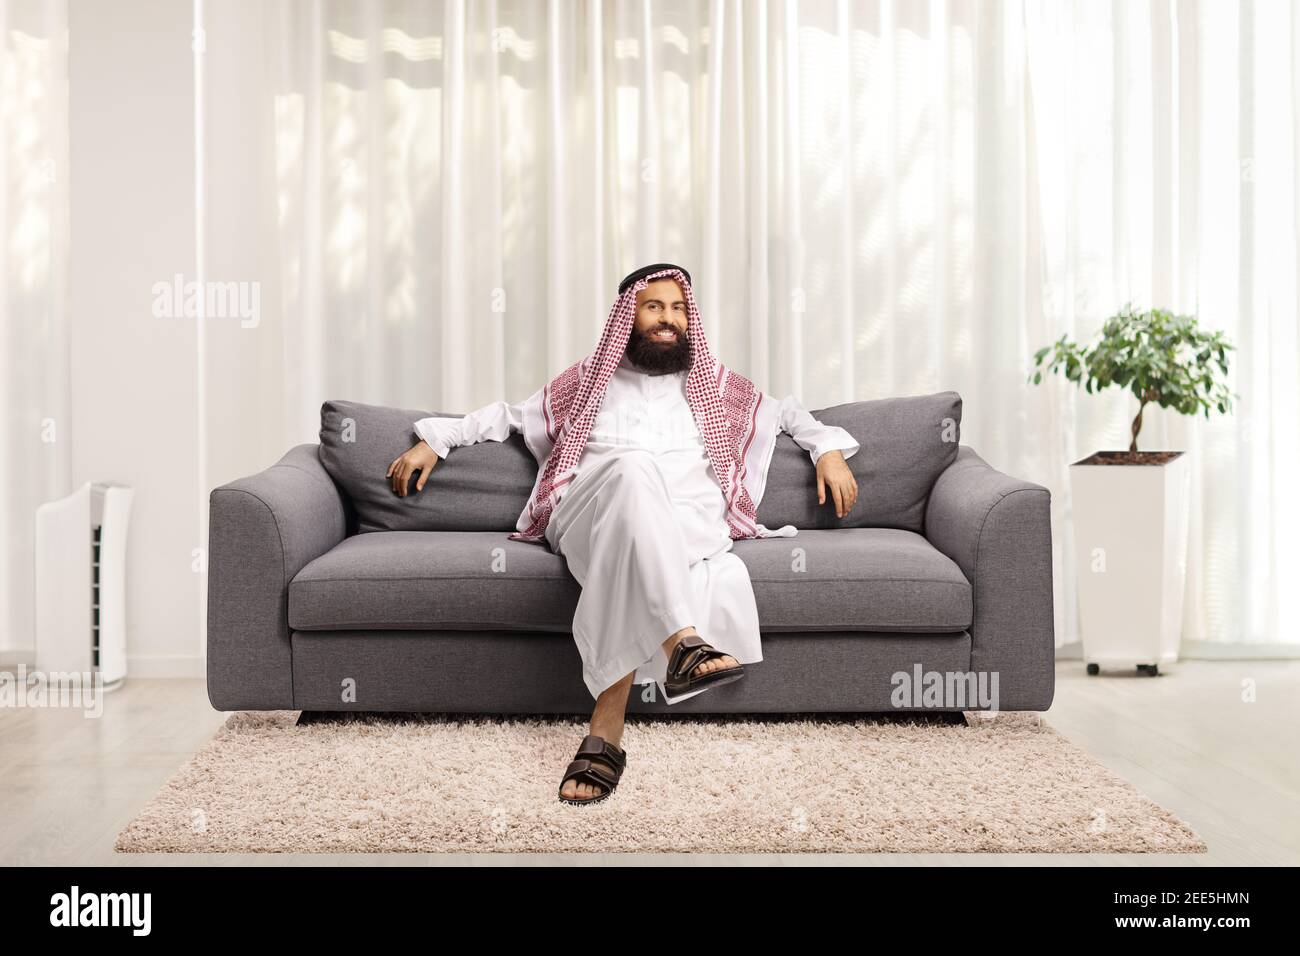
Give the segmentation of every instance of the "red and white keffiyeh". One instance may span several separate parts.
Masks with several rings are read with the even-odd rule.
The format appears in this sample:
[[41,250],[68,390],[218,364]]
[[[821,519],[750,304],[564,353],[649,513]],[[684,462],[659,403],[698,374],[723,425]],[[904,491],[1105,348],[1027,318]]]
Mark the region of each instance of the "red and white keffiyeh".
[[642,277],[624,291],[613,304],[596,351],[559,374],[523,407],[523,431],[526,444],[541,463],[533,491],[509,539],[545,543],[544,530],[566,487],[577,475],[576,470],[610,378],[624,355],[634,322],[637,293],[653,280],[669,277],[677,279],[686,300],[692,359],[686,382],[687,400],[706,445],[708,456],[727,504],[726,517],[732,539],[788,536],[795,531],[791,525],[773,531],[758,523],[756,515],[779,428],[779,402],[756,387],[753,382],[723,365],[710,352],[690,283],[680,269],[668,268]]

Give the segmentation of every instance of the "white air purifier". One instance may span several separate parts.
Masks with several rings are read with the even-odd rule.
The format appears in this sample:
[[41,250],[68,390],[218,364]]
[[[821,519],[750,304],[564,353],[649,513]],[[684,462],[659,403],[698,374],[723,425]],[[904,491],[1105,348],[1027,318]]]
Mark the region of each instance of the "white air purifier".
[[40,505],[36,513],[35,554],[35,586],[36,669],[47,674],[55,672],[97,673],[104,689],[116,687],[126,678],[125,581],[127,532],[133,493],[131,486],[90,481],[67,497]]

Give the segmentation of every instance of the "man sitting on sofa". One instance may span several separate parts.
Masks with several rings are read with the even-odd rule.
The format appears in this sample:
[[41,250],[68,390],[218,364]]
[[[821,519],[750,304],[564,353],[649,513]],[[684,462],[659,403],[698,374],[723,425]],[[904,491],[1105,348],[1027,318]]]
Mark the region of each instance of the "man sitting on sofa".
[[812,456],[821,505],[830,497],[841,519],[856,503],[857,485],[846,461],[860,446],[846,430],[818,422],[792,395],[780,402],[716,360],[707,346],[687,271],[661,262],[625,277],[596,350],[519,404],[496,402],[460,418],[425,418],[413,424],[421,441],[390,464],[387,475],[401,497],[418,471],[417,492],[423,489],[435,464],[453,447],[522,434],[539,465],[537,480],[511,539],[544,544],[561,556],[582,588],[572,627],[586,683],[596,701],[588,733],[561,781],[560,800],[574,804],[600,801],[613,793],[627,761],[620,742],[631,684],[657,683],[669,705],[743,676],[744,665],[762,660],[757,612],[747,566],[731,551],[732,539],[795,535],[793,525],[767,530],[755,517],[778,432],[785,431]]

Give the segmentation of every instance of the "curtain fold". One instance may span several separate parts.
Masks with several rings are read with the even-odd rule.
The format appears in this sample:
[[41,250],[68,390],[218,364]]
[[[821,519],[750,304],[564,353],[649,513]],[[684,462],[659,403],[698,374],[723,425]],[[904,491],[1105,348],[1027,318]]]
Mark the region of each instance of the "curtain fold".
[[[247,43],[238,55],[209,45],[210,96],[257,51],[263,90],[248,108],[274,118],[250,137],[247,126],[211,129],[208,137],[241,136],[275,209],[246,265],[275,290],[261,334],[275,337],[284,382],[262,445],[315,440],[320,401],[333,397],[452,413],[523,395],[592,348],[622,274],[648,261],[679,261],[692,269],[704,320],[719,356],[771,392],[798,394],[807,407],[954,388],[965,398],[963,439],[997,467],[1044,484],[1053,491],[1059,643],[1077,640],[1068,464],[1098,449],[1123,447],[1136,401],[1118,390],[1089,396],[1058,380],[1026,385],[1032,352],[1063,334],[1088,338],[1126,302],[1194,313],[1235,340],[1236,414],[1206,421],[1147,411],[1142,448],[1187,448],[1195,464],[1185,640],[1300,647],[1300,635],[1282,628],[1282,586],[1300,571],[1284,533],[1299,526],[1288,482],[1300,464],[1296,335],[1297,199],[1295,185],[1300,79],[1297,11],[1285,1],[1135,0],[1057,2],[708,0],[354,2],[232,0],[209,10]],[[208,205],[236,202],[249,183],[216,173]]]

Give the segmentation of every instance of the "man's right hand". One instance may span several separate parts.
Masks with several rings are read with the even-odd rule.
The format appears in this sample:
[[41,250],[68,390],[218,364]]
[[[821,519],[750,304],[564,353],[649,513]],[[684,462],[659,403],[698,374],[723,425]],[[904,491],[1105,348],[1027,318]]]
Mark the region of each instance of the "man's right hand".
[[421,492],[431,471],[440,458],[425,441],[422,440],[391,463],[386,476],[390,478],[394,492],[401,497],[406,497],[411,477],[417,470],[421,473],[415,490]]

